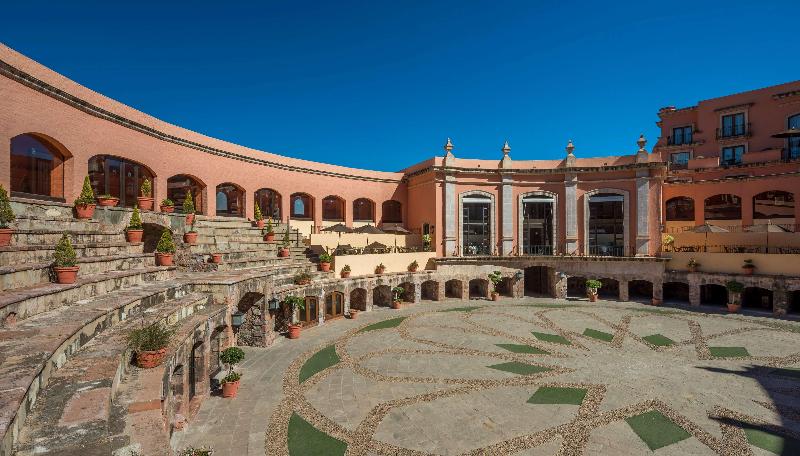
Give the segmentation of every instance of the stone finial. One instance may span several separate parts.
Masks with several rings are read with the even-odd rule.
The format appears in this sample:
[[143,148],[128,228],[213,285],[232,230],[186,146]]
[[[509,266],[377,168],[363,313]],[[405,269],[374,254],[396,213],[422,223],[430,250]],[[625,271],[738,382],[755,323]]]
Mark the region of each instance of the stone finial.
[[448,136],[446,144],[443,147],[443,148],[446,152],[446,154],[452,154],[452,149],[453,151],[454,146],[450,138]]
[[645,146],[647,142],[647,141],[642,133],[637,141],[637,143],[639,147],[639,152],[646,152]]
[[506,140],[501,150],[503,151],[504,156],[508,156],[511,150],[511,148],[507,140]]
[[511,158],[509,154],[511,149],[506,139],[502,148],[503,157],[500,163],[500,168],[511,168]]
[[637,141],[639,148],[636,154],[636,163],[647,163],[649,160],[648,152],[645,148],[647,141],[642,133]]
[[571,139],[570,140],[569,138],[568,143],[565,149],[568,155],[575,155],[573,154],[575,147]]

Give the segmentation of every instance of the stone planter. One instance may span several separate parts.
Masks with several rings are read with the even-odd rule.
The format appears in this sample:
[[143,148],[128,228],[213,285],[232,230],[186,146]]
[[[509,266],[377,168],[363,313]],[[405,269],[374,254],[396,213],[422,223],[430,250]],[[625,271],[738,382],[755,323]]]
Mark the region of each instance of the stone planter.
[[161,205],[160,208],[161,212],[168,213],[174,213],[175,206],[167,206]]
[[188,213],[190,214],[186,214],[185,223],[188,225],[192,225],[194,222],[195,218],[195,214],[193,213]]
[[256,225],[259,229],[264,227],[265,226],[265,222],[262,218],[262,220],[257,220],[255,223]]
[[151,211],[153,209],[154,203],[154,198],[150,197],[137,197],[137,202],[140,209],[141,210]]
[[57,283],[62,284],[70,284],[75,283],[79,269],[79,266],[74,266],[70,267],[55,267],[53,268],[56,275]]
[[117,198],[106,198],[98,197],[97,200],[99,206],[104,207],[115,207],[119,204],[119,199]]
[[191,244],[196,244],[197,240],[198,234],[197,232],[188,232],[183,235],[183,237],[184,243]]
[[409,272],[414,273],[418,271],[418,267],[409,267],[408,270]]
[[160,365],[163,361],[166,355],[166,348],[161,348],[163,349],[152,351],[145,351],[136,353],[136,365],[141,368],[145,369],[149,369],[154,368]]
[[0,246],[9,246],[11,243],[11,241],[13,230],[9,228],[1,228],[0,231]]
[[300,336],[301,331],[302,327],[299,325],[289,325],[289,330],[288,335],[289,339],[298,339]]
[[76,215],[78,219],[91,219],[94,213],[96,206],[95,204],[87,204],[85,205],[81,204],[75,206]]
[[330,263],[324,262],[326,263],[321,263],[319,264],[320,268],[320,271],[324,272],[328,272],[330,271],[331,263]]
[[126,231],[126,238],[127,242],[132,243],[141,243],[143,236],[143,230],[139,229],[135,230],[130,229]]
[[218,264],[220,264],[222,261],[222,254],[218,253],[215,253],[211,254],[211,263]]
[[402,302],[401,301],[393,300],[391,306],[392,309],[400,309],[402,304]]
[[275,233],[273,232],[269,233],[267,233],[263,236],[263,240],[270,243],[273,242],[274,242],[275,237]]
[[280,248],[278,252],[278,257],[284,258],[289,257],[289,254],[290,252],[288,248]]
[[351,273],[351,271],[341,271],[340,274],[341,278],[349,278]]
[[240,384],[240,380],[232,382],[226,382],[222,384],[222,394],[223,398],[235,398],[238,392]]
[[357,319],[357,314],[358,316],[359,311],[354,309],[351,309],[349,313],[349,318],[353,320]]
[[157,266],[173,266],[173,253],[164,253],[156,252],[155,257],[156,255],[156,262]]

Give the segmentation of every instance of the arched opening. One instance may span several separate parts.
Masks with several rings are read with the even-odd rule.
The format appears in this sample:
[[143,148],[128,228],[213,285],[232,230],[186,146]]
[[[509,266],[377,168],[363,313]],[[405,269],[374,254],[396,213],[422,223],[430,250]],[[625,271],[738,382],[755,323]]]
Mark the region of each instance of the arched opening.
[[509,297],[514,297],[514,279],[511,277],[503,277],[497,286],[497,291],[500,296]]
[[400,202],[393,200],[387,200],[382,203],[382,223],[403,223],[402,210],[402,205]]
[[195,213],[200,214],[204,214],[204,204],[205,184],[199,180],[191,176],[183,174],[179,174],[171,177],[167,180],[167,197],[174,202],[177,212],[183,212],[183,204],[187,193],[191,193],[195,209]]
[[189,372],[189,399],[191,400],[196,396],[204,393],[205,363],[205,346],[202,341],[198,341],[193,345],[190,356],[191,356]]
[[175,415],[181,411],[183,407],[184,389],[184,369],[182,364],[178,364],[173,369],[169,378],[169,387],[170,407],[171,411],[169,416],[170,420],[170,431],[174,429],[176,424],[175,419]]
[[337,196],[328,196],[322,199],[322,221],[335,221],[342,222],[345,220],[344,205],[344,200]]
[[586,287],[586,278],[579,276],[571,276],[567,278],[567,297],[574,298],[582,298],[587,296]]
[[[219,357],[222,351],[228,346],[227,339],[227,326],[217,326],[212,332],[210,336],[210,350],[209,371],[209,375],[213,377],[224,367],[221,363]],[[214,389],[216,385],[212,385],[212,389]]]
[[793,193],[782,191],[768,191],[757,194],[753,198],[753,219],[781,219],[794,218],[795,205]]
[[613,256],[623,256],[625,243],[624,210],[624,195],[612,193],[599,193],[588,196],[588,255]]
[[353,201],[353,222],[369,222],[374,223],[375,219],[374,212],[375,204],[372,200],[365,198],[360,198]]
[[386,285],[378,285],[373,290],[373,306],[389,307],[391,304],[392,297],[390,287]]
[[[795,136],[787,139],[786,159],[793,160],[800,159],[800,137]],[[800,113],[792,116],[788,117],[787,122],[787,127],[790,129],[800,129]]]
[[469,299],[485,299],[489,297],[489,283],[487,279],[473,279],[469,281]]
[[554,195],[537,192],[523,194],[520,202],[522,238],[521,254],[530,255],[552,255],[555,236],[555,221],[554,217],[556,204]]
[[675,197],[666,201],[666,221],[694,221],[694,202],[693,198],[681,196],[682,197]]
[[24,197],[64,199],[64,163],[68,156],[64,153],[65,149],[54,142],[39,135],[31,134],[21,134],[11,139],[10,173],[10,190],[13,194]]
[[725,286],[717,284],[706,284],[700,286],[701,304],[716,306],[726,306],[728,299],[728,293]]
[[415,285],[410,282],[403,282],[399,286],[404,289],[403,298],[403,302],[410,303],[416,303],[416,296]]
[[800,290],[796,290],[789,293],[787,297],[788,301],[788,307],[787,311],[791,314],[800,314]]
[[335,291],[334,292],[328,293],[325,298],[325,319],[327,320],[340,317],[344,314],[344,296],[341,292]]
[[224,183],[216,187],[216,215],[230,217],[244,217],[245,213],[245,193],[243,189],[235,184],[229,183]]
[[140,188],[146,178],[152,183],[153,195],[156,194],[154,173],[144,165],[130,160],[108,155],[97,155],[90,159],[88,165],[88,174],[95,196],[108,195],[119,198],[119,206],[126,207],[133,207],[138,204],[137,199],[141,195]]
[[445,282],[445,298],[454,298],[461,299],[463,296],[463,284],[460,280],[452,279]]
[[367,290],[363,288],[357,288],[352,290],[350,294],[350,308],[356,310],[367,311]]
[[313,219],[313,199],[310,195],[303,193],[296,193],[291,195],[290,200],[290,215],[292,219],[303,220],[309,220]]
[[742,306],[746,308],[771,311],[773,306],[773,291],[758,287],[746,287],[743,291],[741,296],[742,302]]
[[542,266],[533,266],[524,269],[524,282],[525,294],[529,296],[551,296],[551,291],[549,278],[550,274],[550,268]]
[[429,280],[421,283],[421,300],[426,300],[439,301],[439,284],[435,281]]
[[602,285],[598,292],[598,297],[605,299],[619,299],[619,283],[616,279],[606,278],[601,278],[600,281]]
[[628,292],[629,300],[634,301],[639,301],[649,303],[651,303],[653,298],[653,283],[645,280],[632,280],[628,282]]
[[240,300],[237,306],[237,310],[244,314],[243,324],[237,328],[237,345],[258,347],[262,347],[266,346],[266,335],[264,329],[264,317],[266,310],[266,300],[263,294],[255,292],[247,292]]
[[281,195],[277,191],[267,188],[263,188],[256,191],[254,195],[255,200],[265,218],[271,218],[274,220],[281,220]]
[[461,210],[460,220],[461,224],[461,245],[463,255],[492,255],[493,235],[492,229],[493,221],[493,200],[491,196],[482,192],[470,192],[460,196]]
[[671,302],[684,304],[689,303],[690,286],[688,284],[680,282],[665,282],[663,285],[663,298],[665,302]]
[[304,309],[299,310],[299,320],[303,326],[310,326],[318,324],[319,299],[315,296],[307,296],[304,298],[305,304]]
[[[148,223],[143,223],[143,236],[142,240],[143,244],[143,253],[151,253],[155,252],[158,243],[163,233],[167,228],[161,225]],[[180,244],[173,231],[173,241],[178,245]]]
[[705,199],[704,204],[704,214],[705,220],[738,220],[742,218],[741,205],[741,198],[732,194],[718,194]]

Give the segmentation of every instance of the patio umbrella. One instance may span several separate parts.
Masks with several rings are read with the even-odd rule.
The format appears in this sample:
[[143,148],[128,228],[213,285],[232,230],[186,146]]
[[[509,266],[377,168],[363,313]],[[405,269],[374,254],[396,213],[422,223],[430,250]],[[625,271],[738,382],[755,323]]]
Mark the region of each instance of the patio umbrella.
[[710,225],[707,221],[704,224],[696,227],[691,232],[700,233],[705,233],[704,253],[707,249],[707,245],[708,233],[717,233],[730,232],[723,228],[714,225]]
[[354,229],[353,232],[363,234],[384,234],[384,231],[383,231],[372,225],[367,225]]
[[774,224],[770,221],[766,224],[761,224],[753,225],[747,228],[747,232],[762,232],[766,233],[766,245],[767,253],[769,253],[769,233],[771,232],[776,233],[789,232],[789,230],[779,225]]
[[398,234],[411,234],[411,231],[410,231],[399,225],[393,225],[395,226],[388,227],[384,227],[383,230],[384,232]]
[[800,137],[800,129],[794,128],[790,128],[788,129],[780,132],[776,134],[772,135],[772,137],[777,138],[785,138]]
[[387,246],[381,243],[377,242],[374,242],[366,246],[364,250],[367,251],[384,250],[388,247]]
[[335,232],[340,234],[343,233],[350,233],[354,231],[350,228],[344,225],[344,224],[339,223],[326,228],[325,228],[320,231],[325,232]]

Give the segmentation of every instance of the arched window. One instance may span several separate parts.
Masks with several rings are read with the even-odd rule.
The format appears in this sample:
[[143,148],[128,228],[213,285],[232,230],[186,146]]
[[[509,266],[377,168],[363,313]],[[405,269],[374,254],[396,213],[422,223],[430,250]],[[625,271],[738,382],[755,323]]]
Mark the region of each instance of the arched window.
[[244,191],[237,185],[230,183],[224,183],[216,187],[216,214],[220,216],[231,216],[244,217],[245,200],[244,195]]
[[140,187],[145,179],[149,179],[153,185],[153,194],[155,194],[155,187],[154,174],[144,165],[125,159],[108,155],[100,155],[90,158],[88,166],[88,173],[95,195],[109,195],[119,198],[119,206],[132,207],[137,204],[137,198],[140,194]]
[[328,221],[344,221],[344,200],[336,196],[326,196],[322,202],[322,219]]
[[281,220],[281,195],[276,191],[268,188],[264,188],[255,192],[255,201],[259,206],[263,216],[266,218],[270,217],[274,220]]
[[292,219],[309,219],[313,218],[313,200],[308,194],[301,193],[292,194],[290,199],[291,215]]
[[753,199],[753,219],[793,218],[795,205],[793,194],[785,191],[767,191],[754,196]]
[[28,134],[22,134],[11,139],[11,186],[10,191],[29,195],[44,196],[58,198],[64,198],[64,170],[63,165],[64,157],[54,145],[44,139]]
[[382,203],[382,223],[403,223],[402,212],[402,206],[400,202],[393,200],[389,200]]
[[707,220],[737,220],[741,219],[741,198],[735,195],[729,194],[718,194],[705,199],[704,208],[704,218]]
[[374,222],[374,202],[368,199],[364,198],[358,198],[353,203],[353,221],[362,222]]
[[191,193],[195,208],[196,214],[202,214],[204,205],[203,196],[205,185],[200,181],[189,175],[180,174],[170,177],[167,181],[167,197],[175,203],[176,211],[183,212],[183,203],[187,193]]
[[666,203],[666,221],[690,221],[694,220],[694,200],[689,197],[676,197],[669,199]]
[[[788,158],[793,160],[796,159],[800,159],[800,137],[795,136],[788,139],[788,145],[787,150]],[[798,114],[788,118],[788,128],[800,130],[800,114]]]

